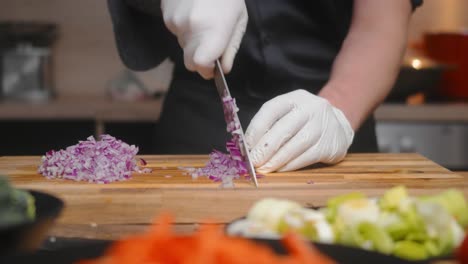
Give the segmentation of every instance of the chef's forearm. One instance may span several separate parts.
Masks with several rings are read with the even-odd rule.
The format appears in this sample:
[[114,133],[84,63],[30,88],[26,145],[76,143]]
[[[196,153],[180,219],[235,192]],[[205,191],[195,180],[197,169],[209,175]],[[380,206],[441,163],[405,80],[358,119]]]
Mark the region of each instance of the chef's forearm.
[[152,15],[162,16],[160,5],[161,5],[161,0],[124,0],[127,5],[138,10],[138,11],[146,13]]
[[411,12],[411,6],[408,0],[357,0],[354,7],[352,23],[347,37],[334,63],[330,79],[319,95],[329,100],[331,104],[342,110],[350,122],[354,130],[357,130],[364,121],[386,97],[390,91],[398,74],[402,57],[405,51],[407,36],[407,29]]

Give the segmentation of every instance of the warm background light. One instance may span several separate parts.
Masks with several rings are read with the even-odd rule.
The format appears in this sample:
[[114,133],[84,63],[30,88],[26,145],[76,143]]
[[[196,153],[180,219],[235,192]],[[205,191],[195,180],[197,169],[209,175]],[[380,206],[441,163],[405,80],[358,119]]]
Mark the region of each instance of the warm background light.
[[422,65],[421,60],[417,59],[413,59],[411,62],[412,67],[415,69],[420,69]]

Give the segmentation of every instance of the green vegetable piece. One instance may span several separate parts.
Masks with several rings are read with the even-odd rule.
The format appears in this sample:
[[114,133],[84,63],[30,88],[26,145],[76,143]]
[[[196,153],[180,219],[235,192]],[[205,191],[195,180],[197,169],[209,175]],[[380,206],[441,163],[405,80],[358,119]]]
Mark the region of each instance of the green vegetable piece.
[[318,238],[317,230],[315,226],[311,223],[306,223],[299,231],[304,237],[313,241],[316,241]]
[[411,229],[408,223],[402,221],[390,225],[385,228],[385,230],[391,237],[394,241],[402,240],[407,236]]
[[424,242],[424,246],[426,250],[426,251],[429,255],[433,257],[438,256],[440,255],[440,251],[437,244],[433,241],[432,240],[428,240]]
[[445,255],[451,253],[455,247],[454,242],[453,234],[448,229],[447,232],[445,232],[441,234],[440,235],[436,241],[437,243],[438,241],[438,246],[439,254],[437,255]]
[[433,196],[427,196],[419,198],[424,201],[433,202],[439,204],[445,208],[452,216],[454,216],[457,221],[464,229],[468,227],[468,207],[466,199],[464,197],[463,193],[457,190],[453,189],[448,190],[443,192],[437,195]]
[[326,217],[328,221],[333,223],[335,220],[337,212],[338,207],[343,203],[347,201],[358,199],[362,199],[366,197],[363,193],[355,192],[353,193],[349,193],[337,196],[332,198],[328,200],[327,205],[328,209],[326,212]]
[[306,221],[301,213],[297,212],[289,212],[282,217],[278,223],[277,228],[277,232],[280,234],[284,234],[290,231],[292,231],[300,234],[306,238],[315,241],[318,237],[317,228],[316,230],[315,222],[311,221]]
[[290,228],[286,221],[283,219],[279,221],[277,227],[277,231],[279,234],[283,234],[287,232],[289,232],[287,231],[291,229]]
[[364,240],[368,240],[372,242],[373,248],[378,251],[385,254],[389,254],[392,252],[394,245],[392,239],[383,229],[372,223],[367,222],[359,223],[358,229],[360,234]]
[[27,199],[26,204],[27,202],[27,207],[26,214],[27,216],[30,220],[34,220],[36,215],[35,198],[29,193],[25,192]]
[[6,177],[2,176],[0,176],[0,207],[3,208],[9,204],[10,202],[10,196],[12,189]]
[[35,201],[33,196],[28,192],[20,189],[16,189],[10,185],[6,177],[0,176],[0,226],[9,226],[33,220],[35,217]]
[[426,259],[430,256],[429,255],[424,245],[411,241],[398,241],[400,242],[396,242],[394,247],[393,254],[396,256],[404,259],[416,261],[417,260],[422,260]]
[[346,226],[342,219],[337,218],[332,224],[332,228],[334,233],[336,236],[337,240],[339,240],[340,233],[344,231],[346,228]]
[[424,220],[426,230],[427,238],[423,236],[419,238],[414,235],[408,239],[418,240],[422,242],[431,238],[436,244],[438,253],[440,255],[444,255],[450,253],[458,244],[460,239],[464,236],[463,231],[459,225],[444,207],[440,204],[426,201],[417,201],[416,207],[420,217]]
[[414,207],[412,207],[407,211],[400,214],[400,215],[403,221],[407,224],[409,228],[409,232],[416,233],[422,233],[426,232],[425,229],[425,224],[422,218],[419,216]]
[[399,206],[401,201],[408,198],[408,195],[405,187],[403,186],[398,186],[392,188],[385,192],[381,199],[379,200],[379,204],[382,209],[387,210],[394,210],[398,209]]
[[410,233],[406,235],[405,240],[419,242],[424,242],[428,240],[429,240],[429,236],[424,232],[425,233],[420,232],[416,232],[414,233]]
[[338,243],[342,244],[347,246],[360,247],[362,248],[365,242],[365,240],[361,235],[359,232],[358,228],[352,228],[348,227],[343,229],[338,233],[334,233],[337,234],[337,239]]

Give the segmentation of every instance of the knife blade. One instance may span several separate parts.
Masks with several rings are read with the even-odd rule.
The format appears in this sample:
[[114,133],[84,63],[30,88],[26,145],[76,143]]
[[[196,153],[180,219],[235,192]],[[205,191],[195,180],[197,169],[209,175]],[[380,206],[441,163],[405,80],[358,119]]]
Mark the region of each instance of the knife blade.
[[[236,111],[233,111],[232,115],[234,116],[234,121],[240,125],[240,129],[239,138],[240,136],[239,144],[240,150],[245,162],[247,163],[247,169],[252,180],[256,188],[258,188],[258,183],[256,173],[253,165],[251,161],[249,153],[245,144],[245,139],[244,132],[240,123],[239,118]],[[224,107],[223,99],[227,96],[231,96],[225,77],[220,64],[219,60],[216,60],[215,64],[215,68],[214,77],[216,87]]]

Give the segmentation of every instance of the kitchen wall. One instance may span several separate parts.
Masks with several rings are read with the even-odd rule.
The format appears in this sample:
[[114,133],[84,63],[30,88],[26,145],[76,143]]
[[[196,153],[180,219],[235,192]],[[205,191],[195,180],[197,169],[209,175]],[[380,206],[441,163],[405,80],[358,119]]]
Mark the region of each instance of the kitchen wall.
[[[122,70],[123,66],[118,58],[112,33],[112,29],[105,0],[0,0],[0,19],[42,20],[55,22],[60,25],[61,33],[55,49],[56,86],[59,96],[73,96],[77,95],[104,96],[107,82]],[[425,4],[414,14],[409,35],[411,41],[418,40],[423,32],[427,30],[453,30],[462,27],[468,28],[468,17],[464,12],[468,7],[468,0],[425,0]],[[166,66],[157,72],[163,86],[167,84],[167,78],[170,67]]]
[[413,41],[420,39],[422,34],[426,31],[448,31],[465,29],[468,33],[468,17],[467,13],[468,7],[468,1],[464,0],[424,0],[423,6],[414,13],[410,26],[409,39]]
[[116,51],[112,34],[112,30],[106,7],[106,1],[101,0],[0,0],[0,19],[31,20],[49,21],[60,24],[60,37],[55,48],[55,69],[57,90],[59,95],[104,95],[106,82],[123,67],[116,55]]

